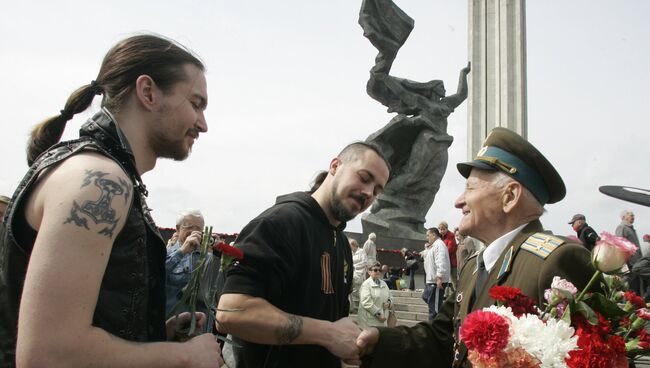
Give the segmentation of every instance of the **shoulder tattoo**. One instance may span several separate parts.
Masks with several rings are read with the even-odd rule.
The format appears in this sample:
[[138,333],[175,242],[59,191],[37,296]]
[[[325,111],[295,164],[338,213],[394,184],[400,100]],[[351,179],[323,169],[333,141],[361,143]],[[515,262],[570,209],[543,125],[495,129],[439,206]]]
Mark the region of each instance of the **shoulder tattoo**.
[[284,325],[279,327],[276,331],[278,342],[281,345],[289,344],[299,336],[302,330],[303,322],[302,318],[298,316],[291,314],[287,314],[288,322]]
[[119,220],[116,216],[116,212],[111,206],[113,198],[117,196],[124,196],[125,205],[128,201],[131,193],[131,184],[118,176],[118,182],[104,177],[109,174],[100,171],[86,170],[84,179],[80,187],[83,188],[91,184],[99,188],[100,192],[99,198],[94,201],[87,200],[81,205],[76,201],[73,202],[69,217],[65,220],[64,224],[71,223],[89,230],[87,219],[88,217],[96,224],[106,224],[98,233],[113,238],[113,231],[116,227]]

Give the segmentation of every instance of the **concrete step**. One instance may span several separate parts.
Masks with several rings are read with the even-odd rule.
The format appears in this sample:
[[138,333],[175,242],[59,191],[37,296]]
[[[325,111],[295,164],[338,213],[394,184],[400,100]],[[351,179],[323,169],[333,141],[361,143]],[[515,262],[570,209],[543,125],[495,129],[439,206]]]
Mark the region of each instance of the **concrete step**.
[[425,304],[420,305],[408,304],[396,304],[398,303],[394,304],[394,309],[396,312],[398,311],[413,312],[428,313],[428,306]]
[[424,301],[420,296],[416,297],[403,297],[393,296],[392,298],[391,296],[391,301],[395,304],[399,304],[418,305],[427,305]]
[[394,297],[421,297],[423,291],[421,290],[417,291],[403,290],[391,290],[391,295]]

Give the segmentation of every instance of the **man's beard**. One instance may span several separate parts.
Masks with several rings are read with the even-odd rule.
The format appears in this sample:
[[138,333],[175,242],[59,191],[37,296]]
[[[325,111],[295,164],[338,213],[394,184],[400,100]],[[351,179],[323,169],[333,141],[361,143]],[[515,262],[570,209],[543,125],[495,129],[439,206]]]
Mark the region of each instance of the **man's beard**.
[[357,213],[353,213],[346,208],[343,204],[339,196],[335,196],[331,199],[330,203],[332,214],[335,219],[342,222],[346,222],[356,217]]
[[191,151],[191,146],[189,149],[185,147],[185,141],[187,132],[183,132],[183,135],[179,137],[178,134],[174,134],[169,131],[167,127],[174,126],[177,122],[166,119],[162,116],[166,116],[172,113],[173,109],[169,104],[166,103],[161,106],[157,112],[160,116],[152,135],[149,138],[149,144],[157,158],[169,158],[177,161],[181,161],[186,159]]
[[170,140],[165,137],[163,132],[157,131],[150,139],[150,146],[158,158],[169,158],[178,161],[184,160],[188,157],[191,150],[184,147],[184,141],[185,137],[179,140]]
[[335,182],[332,187],[332,197],[330,201],[330,205],[332,214],[335,219],[342,222],[346,222],[353,219],[359,213],[353,213],[345,207],[341,198],[337,193],[338,183]]

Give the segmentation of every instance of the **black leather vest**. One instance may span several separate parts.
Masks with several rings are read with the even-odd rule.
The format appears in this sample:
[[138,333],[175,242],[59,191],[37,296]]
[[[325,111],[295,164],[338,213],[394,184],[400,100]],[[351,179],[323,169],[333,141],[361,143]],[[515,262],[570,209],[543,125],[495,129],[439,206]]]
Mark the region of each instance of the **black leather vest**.
[[[109,113],[101,111],[82,126],[79,139],[60,143],[52,147],[41,155],[30,168],[15,192],[6,211],[4,221],[0,226],[0,367],[15,365],[15,348],[19,305],[27,266],[33,245],[17,243],[25,236],[16,236],[16,216],[23,216],[25,201],[40,173],[47,168],[54,167],[67,158],[82,151],[94,150],[114,160],[131,177],[135,194],[124,227],[115,239],[101,285],[93,320],[93,325],[123,339],[142,342],[166,340],[164,315],[165,309],[165,292],[164,288],[165,272],[164,263],[166,252],[164,242],[149,212],[145,199],[147,192],[135,168],[134,157],[126,140],[117,128]],[[43,333],[48,333],[47,326],[43,326]]]

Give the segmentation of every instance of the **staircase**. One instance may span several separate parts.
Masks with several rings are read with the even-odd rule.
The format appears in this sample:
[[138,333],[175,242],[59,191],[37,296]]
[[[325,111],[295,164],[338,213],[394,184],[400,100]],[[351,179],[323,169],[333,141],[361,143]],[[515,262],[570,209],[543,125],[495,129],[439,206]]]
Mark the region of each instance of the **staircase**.
[[428,305],[421,299],[422,291],[398,290],[391,290],[391,298],[397,319],[397,325],[408,326],[412,326],[418,323],[428,321]]
[[[398,326],[412,326],[420,322],[427,321],[428,319],[428,307],[421,297],[422,291],[398,290],[391,290],[391,300],[396,314]],[[351,314],[350,317],[356,321],[357,319],[357,314]]]

